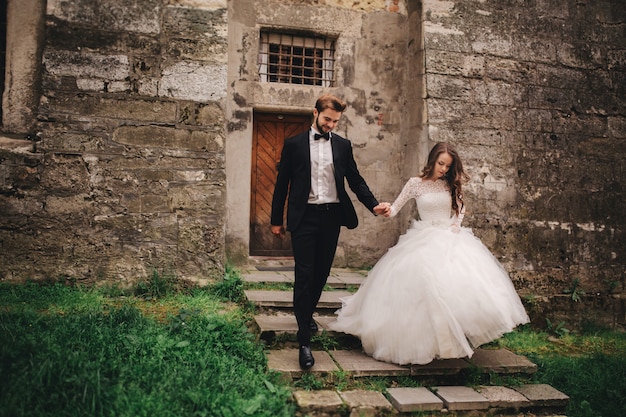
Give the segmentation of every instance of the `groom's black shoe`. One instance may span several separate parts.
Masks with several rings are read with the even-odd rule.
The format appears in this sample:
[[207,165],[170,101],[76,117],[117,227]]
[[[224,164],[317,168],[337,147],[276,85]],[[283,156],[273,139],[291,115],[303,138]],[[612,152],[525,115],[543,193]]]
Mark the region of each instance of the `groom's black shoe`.
[[305,370],[309,369],[310,368],[314,365],[315,361],[311,351],[310,346],[300,346],[299,353],[299,363],[301,368]]
[[319,331],[318,326],[316,322],[312,319],[311,319],[310,323],[309,328],[312,333],[315,333]]

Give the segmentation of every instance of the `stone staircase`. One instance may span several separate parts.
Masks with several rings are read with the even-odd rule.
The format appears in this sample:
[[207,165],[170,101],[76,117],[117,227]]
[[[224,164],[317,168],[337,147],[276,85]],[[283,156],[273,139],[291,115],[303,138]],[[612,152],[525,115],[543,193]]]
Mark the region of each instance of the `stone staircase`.
[[[388,378],[391,382],[384,392],[360,389],[342,390],[337,388],[313,390],[295,389],[293,395],[298,408],[298,416],[341,417],[404,415],[488,416],[563,416],[569,400],[567,395],[546,384],[527,384],[510,387],[502,385],[467,383],[470,376],[473,381],[504,380],[508,377],[531,376],[538,367],[526,358],[504,349],[477,349],[471,359],[436,360],[429,364],[400,366],[375,360],[362,352],[359,340],[349,335],[330,331],[327,326],[334,318],[334,313],[341,305],[340,299],[358,287],[365,278],[367,272],[333,268],[314,317],[320,330],[311,342],[316,364],[309,371],[302,371],[299,366],[296,337],[297,325],[292,313],[293,266],[282,264],[250,266],[241,272],[246,286],[245,295],[256,307],[254,331],[258,334],[259,340],[267,346],[268,367],[294,383],[308,374],[327,381],[376,377]],[[401,386],[398,382],[408,379],[414,383],[409,386]]]

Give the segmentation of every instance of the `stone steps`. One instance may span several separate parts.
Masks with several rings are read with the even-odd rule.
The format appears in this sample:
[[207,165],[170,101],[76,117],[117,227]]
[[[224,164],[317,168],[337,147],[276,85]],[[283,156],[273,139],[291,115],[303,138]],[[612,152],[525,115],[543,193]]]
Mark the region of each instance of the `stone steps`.
[[542,384],[532,384],[511,388],[495,386],[478,386],[474,388],[461,386],[407,387],[389,388],[386,395],[376,391],[357,390],[343,391],[326,390],[306,391],[294,391],[294,398],[299,406],[299,412],[311,416],[339,417],[345,415],[337,410],[347,407],[351,416],[387,416],[391,414],[399,416],[430,412],[428,415],[462,416],[517,416],[557,416],[567,405],[568,397],[548,385]]
[[[528,411],[533,415],[563,412],[568,404],[568,397],[551,386],[542,384],[530,384],[513,387],[480,385],[469,387],[463,384],[471,374],[476,381],[476,375],[496,376],[530,376],[537,371],[537,366],[526,358],[504,349],[477,349],[472,358],[437,360],[425,365],[399,365],[378,361],[363,353],[357,338],[329,330],[328,324],[335,319],[333,312],[341,306],[341,298],[352,294],[349,290],[358,287],[365,278],[367,272],[337,269],[332,271],[314,317],[320,329],[312,344],[316,365],[308,371],[302,371],[299,366],[296,340],[297,324],[291,312],[293,273],[288,267],[262,269],[252,268],[241,274],[246,286],[273,285],[284,285],[288,290],[245,289],[245,296],[259,308],[259,314],[255,315],[255,331],[268,347],[267,357],[269,369],[278,372],[287,380],[296,381],[306,373],[322,379],[331,380],[337,375],[347,378],[383,377],[393,379],[404,377],[414,379],[420,387],[391,387],[384,392],[357,390],[294,390],[294,399],[298,406],[298,415],[317,416],[345,416],[348,408],[351,416],[408,415],[417,412],[440,414],[444,413],[448,416],[483,415],[517,416]],[[334,349],[322,348],[324,338],[331,338],[340,344]]]
[[[247,299],[256,305],[262,307],[271,307],[281,309],[291,309],[293,306],[292,298],[293,296],[291,291],[267,290],[244,290]],[[331,291],[324,291],[317,305],[318,310],[335,310],[341,307],[341,298],[346,297],[353,294],[347,291],[337,290]]]

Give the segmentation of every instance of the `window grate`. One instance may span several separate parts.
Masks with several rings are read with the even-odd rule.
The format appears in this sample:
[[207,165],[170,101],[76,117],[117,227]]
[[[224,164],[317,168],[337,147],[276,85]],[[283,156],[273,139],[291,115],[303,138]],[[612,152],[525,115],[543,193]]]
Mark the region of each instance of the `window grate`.
[[267,32],[261,32],[258,65],[260,82],[269,82],[312,85],[328,87],[334,86],[334,68],[335,40],[324,37],[307,37],[281,33]]

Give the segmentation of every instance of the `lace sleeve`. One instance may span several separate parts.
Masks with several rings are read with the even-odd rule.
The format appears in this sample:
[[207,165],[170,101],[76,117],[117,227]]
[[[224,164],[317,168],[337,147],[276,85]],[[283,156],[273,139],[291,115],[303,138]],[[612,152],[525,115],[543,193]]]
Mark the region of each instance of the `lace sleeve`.
[[458,199],[457,198],[457,203],[460,208],[459,211],[458,215],[455,215],[453,224],[459,227],[460,227],[464,217],[465,213],[465,206],[463,202]]
[[417,177],[411,177],[404,186],[401,192],[398,196],[394,202],[391,207],[390,217],[394,217],[406,203],[408,201],[412,198],[418,197],[418,186],[421,182],[421,178]]

